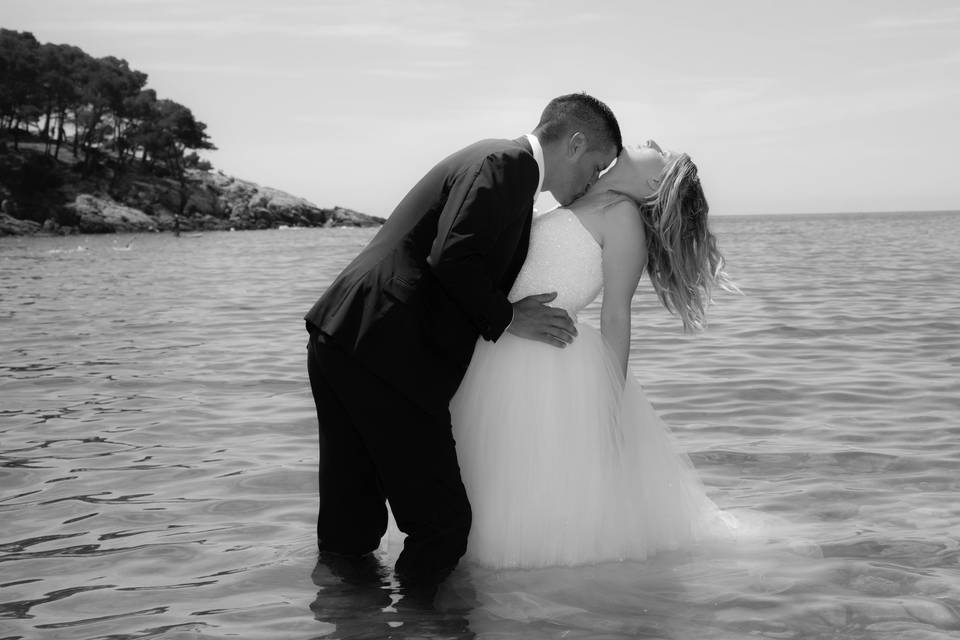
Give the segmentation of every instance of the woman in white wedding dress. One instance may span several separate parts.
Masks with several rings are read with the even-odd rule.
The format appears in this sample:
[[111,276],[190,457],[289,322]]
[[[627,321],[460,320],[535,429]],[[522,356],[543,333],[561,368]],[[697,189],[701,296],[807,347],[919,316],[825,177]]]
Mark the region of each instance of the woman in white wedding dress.
[[661,550],[686,545],[725,528],[721,514],[707,495],[687,457],[679,450],[628,368],[632,298],[642,274],[646,272],[661,302],[681,319],[685,329],[701,329],[712,289],[729,287],[716,242],[707,225],[707,204],[690,156],[664,152],[653,143],[623,150],[615,163],[580,200],[534,218],[527,259],[509,296],[513,300],[545,292],[558,292],[550,305],[564,308],[573,319],[603,291],[600,330],[578,321],[575,341],[564,349],[505,333],[496,343],[479,340],[469,369],[450,406],[462,476],[474,512],[466,560],[495,568],[540,567],[645,558]]

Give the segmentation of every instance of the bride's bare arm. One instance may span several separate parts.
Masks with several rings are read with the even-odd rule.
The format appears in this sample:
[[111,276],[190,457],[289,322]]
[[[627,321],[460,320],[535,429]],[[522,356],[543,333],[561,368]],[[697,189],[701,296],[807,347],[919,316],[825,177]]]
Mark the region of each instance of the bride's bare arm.
[[631,317],[631,302],[644,268],[647,257],[644,227],[637,207],[631,202],[624,201],[616,204],[604,212],[602,229],[603,243],[602,256],[604,289],[601,313],[601,332],[616,355],[622,373],[626,375],[630,345]]

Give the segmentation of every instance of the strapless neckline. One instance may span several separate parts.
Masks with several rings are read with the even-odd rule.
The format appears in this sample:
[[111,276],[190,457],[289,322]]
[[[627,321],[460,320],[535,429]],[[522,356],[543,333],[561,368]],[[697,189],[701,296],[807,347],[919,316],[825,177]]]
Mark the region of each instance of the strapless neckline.
[[600,242],[573,211],[567,208],[558,207],[549,211],[539,215],[536,219],[536,221],[542,220],[548,216],[557,215],[562,213],[572,218],[581,231],[589,237],[593,244],[599,248],[603,248]]

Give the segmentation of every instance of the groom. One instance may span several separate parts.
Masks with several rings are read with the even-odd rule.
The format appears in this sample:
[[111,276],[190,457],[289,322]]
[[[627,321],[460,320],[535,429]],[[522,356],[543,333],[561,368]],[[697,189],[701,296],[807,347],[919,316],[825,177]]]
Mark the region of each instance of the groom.
[[511,304],[506,297],[526,257],[534,198],[540,190],[549,190],[562,205],[582,194],[621,151],[619,124],[606,104],[583,93],[561,96],[548,103],[533,134],[514,140],[484,140],[456,152],[431,169],[399,204],[367,247],[345,268],[305,317],[309,333],[308,370],[318,416],[320,435],[318,541],[320,551],[358,557],[376,549],[387,526],[386,499],[401,530],[407,535],[395,572],[406,585],[430,585],[441,581],[465,552],[472,512],[460,477],[448,406],[469,364],[477,337],[495,342],[504,331],[562,347],[573,340],[575,329],[566,312],[546,305],[556,294],[531,296]]

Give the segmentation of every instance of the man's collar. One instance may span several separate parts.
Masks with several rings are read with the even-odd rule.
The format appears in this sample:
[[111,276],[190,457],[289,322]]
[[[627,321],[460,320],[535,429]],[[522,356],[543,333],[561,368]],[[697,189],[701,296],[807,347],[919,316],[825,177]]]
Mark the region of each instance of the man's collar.
[[538,166],[539,172],[539,179],[537,189],[535,193],[535,197],[541,192],[543,184],[545,171],[544,158],[542,147],[537,137],[532,134],[526,134],[526,137],[531,146],[533,154]]

